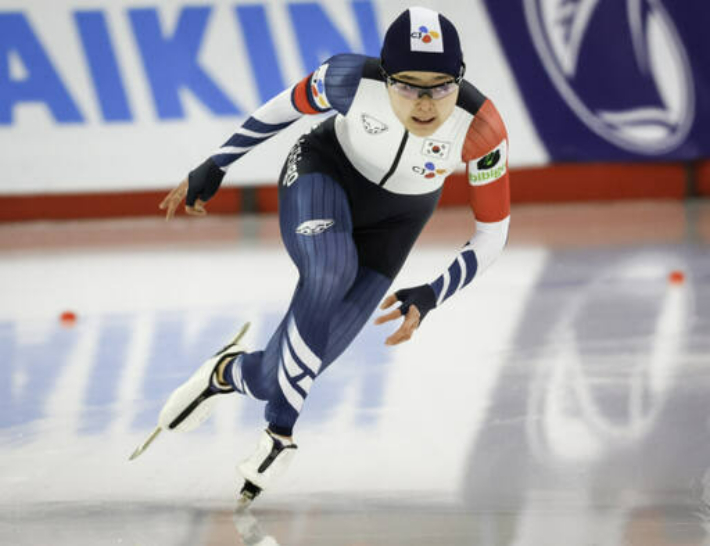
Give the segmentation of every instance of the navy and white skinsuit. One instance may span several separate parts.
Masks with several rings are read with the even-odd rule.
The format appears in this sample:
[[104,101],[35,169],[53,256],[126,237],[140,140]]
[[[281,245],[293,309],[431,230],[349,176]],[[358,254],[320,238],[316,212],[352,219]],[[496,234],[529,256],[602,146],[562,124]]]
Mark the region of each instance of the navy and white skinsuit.
[[237,391],[267,401],[265,416],[273,433],[290,436],[314,379],[344,351],[367,321],[391,285],[421,231],[437,205],[445,178],[463,162],[467,165],[471,204],[476,220],[476,233],[459,251],[446,271],[430,283],[436,307],[467,285],[496,259],[506,243],[509,221],[508,143],[505,127],[493,103],[467,81],[462,81],[454,113],[429,138],[410,134],[393,113],[378,59],[354,54],[335,55],[308,76],[258,109],[221,148],[190,174],[187,204],[209,199],[216,192],[229,165],[307,113],[337,112],[298,140],[290,152],[279,178],[279,214],[282,239],[300,274],[288,313],[264,350],[241,355],[229,369],[228,378]]

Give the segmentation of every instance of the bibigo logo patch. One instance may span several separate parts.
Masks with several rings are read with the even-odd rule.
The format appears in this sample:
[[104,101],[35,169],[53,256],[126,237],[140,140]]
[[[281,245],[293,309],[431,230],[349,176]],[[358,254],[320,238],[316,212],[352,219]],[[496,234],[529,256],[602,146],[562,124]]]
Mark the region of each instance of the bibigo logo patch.
[[483,185],[487,183],[492,182],[498,179],[504,175],[506,171],[506,166],[504,165],[499,166],[499,167],[489,170],[474,172],[469,172],[469,183],[473,185]]
[[492,169],[494,167],[498,164],[500,160],[501,154],[499,150],[495,150],[482,158],[477,162],[477,168],[480,170]]
[[484,156],[469,162],[468,169],[468,179],[470,184],[476,186],[484,185],[495,181],[503,176],[507,171],[507,141],[503,140],[499,146]]

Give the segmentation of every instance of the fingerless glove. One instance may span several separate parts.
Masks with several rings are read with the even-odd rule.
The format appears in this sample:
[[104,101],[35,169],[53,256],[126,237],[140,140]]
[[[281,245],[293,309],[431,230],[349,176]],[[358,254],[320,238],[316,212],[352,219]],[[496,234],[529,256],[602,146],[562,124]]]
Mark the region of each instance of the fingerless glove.
[[395,294],[397,298],[401,303],[400,310],[403,316],[406,316],[411,305],[415,305],[420,313],[420,317],[419,322],[422,322],[429,311],[436,307],[436,299],[434,291],[430,285],[426,284],[415,287],[398,290]]

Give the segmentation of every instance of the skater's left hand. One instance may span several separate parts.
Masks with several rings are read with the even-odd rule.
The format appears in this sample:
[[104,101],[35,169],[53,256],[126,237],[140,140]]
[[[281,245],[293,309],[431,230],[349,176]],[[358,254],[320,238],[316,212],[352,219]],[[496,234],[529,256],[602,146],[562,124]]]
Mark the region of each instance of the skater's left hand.
[[[420,323],[420,313],[418,309],[415,305],[410,305],[404,320],[399,329],[387,338],[386,345],[395,345],[401,343],[410,339]],[[375,324],[379,325],[399,318],[403,316],[399,307],[384,315],[380,316],[375,320]],[[399,299],[396,294],[390,294],[385,299],[380,306],[382,310],[387,309],[399,301]]]

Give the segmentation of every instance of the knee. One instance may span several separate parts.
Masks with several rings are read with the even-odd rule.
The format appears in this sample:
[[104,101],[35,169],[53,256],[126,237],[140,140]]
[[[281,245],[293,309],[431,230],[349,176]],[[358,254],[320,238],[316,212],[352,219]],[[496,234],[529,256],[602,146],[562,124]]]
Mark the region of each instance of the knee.
[[352,286],[355,280],[357,272],[357,262],[345,259],[340,261],[333,263],[310,268],[303,278],[304,286],[312,292],[320,293],[324,299],[342,299]]
[[298,265],[302,283],[308,291],[317,293],[327,297],[331,294],[335,297],[344,296],[354,283],[357,275],[358,267],[358,257],[357,250],[350,234],[345,232],[326,232],[308,240],[304,239],[300,241],[302,262]]

